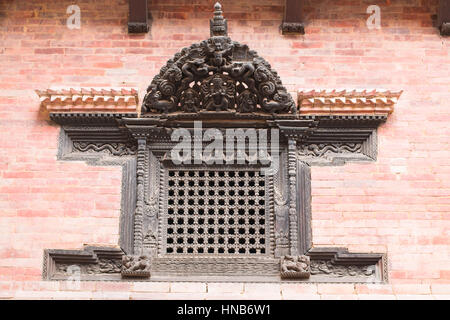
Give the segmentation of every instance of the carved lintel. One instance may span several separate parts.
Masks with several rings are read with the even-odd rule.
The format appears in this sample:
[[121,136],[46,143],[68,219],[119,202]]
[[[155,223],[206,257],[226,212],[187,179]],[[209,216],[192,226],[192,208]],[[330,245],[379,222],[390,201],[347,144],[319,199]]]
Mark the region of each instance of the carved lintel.
[[303,0],[286,0],[284,19],[280,27],[283,35],[290,34],[305,34],[303,19]]
[[122,263],[121,276],[124,278],[130,277],[131,278],[150,278],[150,260],[147,256],[141,255],[142,256],[137,256],[123,255],[122,258]]
[[309,256],[303,255],[298,256],[285,256],[281,257],[280,269],[281,279],[307,279],[311,276],[310,260]]

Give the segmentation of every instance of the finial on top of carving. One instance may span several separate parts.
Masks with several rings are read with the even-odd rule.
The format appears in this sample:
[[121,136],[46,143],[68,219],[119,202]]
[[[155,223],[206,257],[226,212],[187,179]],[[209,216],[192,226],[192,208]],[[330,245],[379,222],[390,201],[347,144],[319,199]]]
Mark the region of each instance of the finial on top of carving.
[[213,19],[210,20],[210,35],[211,37],[216,36],[227,36],[227,21],[222,15],[222,8],[221,3],[217,2],[214,6],[214,15]]

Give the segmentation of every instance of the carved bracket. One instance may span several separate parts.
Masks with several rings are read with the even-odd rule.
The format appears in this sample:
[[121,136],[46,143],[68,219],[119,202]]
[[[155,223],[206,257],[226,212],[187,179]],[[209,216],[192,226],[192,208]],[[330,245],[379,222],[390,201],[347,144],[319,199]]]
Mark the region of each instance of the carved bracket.
[[304,8],[304,0],[286,0],[285,8],[284,17],[283,21],[280,27],[283,35],[298,34],[305,34],[304,24],[303,20],[304,12],[303,6]]
[[438,25],[440,32],[441,36],[450,36],[450,1],[448,0],[440,0],[439,4],[438,19]]
[[147,0],[129,0],[129,6],[128,29],[128,33],[147,33],[150,28],[148,24],[148,15]]

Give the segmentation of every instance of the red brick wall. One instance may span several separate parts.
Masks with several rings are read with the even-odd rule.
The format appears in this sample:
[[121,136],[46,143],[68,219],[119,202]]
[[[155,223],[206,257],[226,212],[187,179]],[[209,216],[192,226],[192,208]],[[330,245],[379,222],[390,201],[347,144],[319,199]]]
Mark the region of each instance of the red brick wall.
[[[313,241],[315,246],[326,245],[347,246],[354,251],[388,252],[390,281],[388,285],[273,285],[263,290],[264,285],[172,284],[84,283],[79,291],[69,291],[62,282],[40,282],[43,248],[80,248],[84,243],[118,244],[121,172],[119,167],[91,167],[82,162],[62,162],[56,160],[59,127],[51,123],[39,107],[39,100],[34,91],[52,86],[139,87],[141,96],[161,66],[179,49],[208,37],[213,1],[166,0],[148,2],[153,20],[151,32],[144,35],[128,35],[126,26],[128,7],[126,0],[92,1],[22,1],[2,0],[0,6],[0,298],[174,298],[249,297],[292,298],[380,297],[399,298],[417,294],[422,298],[450,297],[450,143],[449,43],[432,24],[432,16],[437,10],[437,0],[353,1],[315,0],[307,9],[306,36],[281,36],[278,29],[282,17],[284,0],[223,1],[224,15],[228,19],[230,36],[235,40],[247,43],[271,63],[290,90],[328,88],[383,88],[404,91],[394,113],[379,131],[379,153],[377,162],[336,167],[316,167],[312,168],[313,218]],[[81,30],[69,30],[66,26],[66,7],[75,3],[81,7]],[[382,30],[368,30],[366,9],[371,4],[381,5]]]

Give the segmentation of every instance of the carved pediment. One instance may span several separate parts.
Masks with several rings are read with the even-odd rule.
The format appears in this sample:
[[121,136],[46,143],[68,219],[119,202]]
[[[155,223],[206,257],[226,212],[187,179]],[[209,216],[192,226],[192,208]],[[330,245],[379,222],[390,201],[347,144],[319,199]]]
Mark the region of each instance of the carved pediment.
[[154,78],[147,90],[143,103],[142,113],[147,114],[163,114],[179,112],[196,113],[201,111],[218,112],[245,113],[296,114],[296,107],[294,101],[269,63],[248,47],[230,39],[227,35],[227,24],[222,15],[221,6],[217,3],[215,7],[214,17],[211,21],[211,38],[183,49],[171,59],[167,63]]

